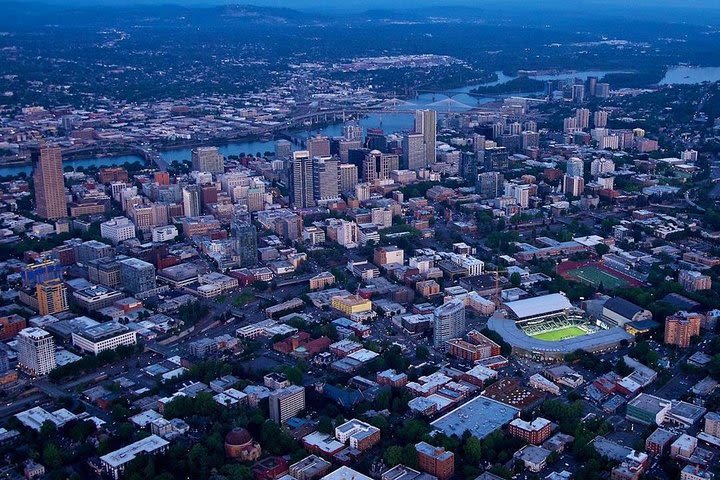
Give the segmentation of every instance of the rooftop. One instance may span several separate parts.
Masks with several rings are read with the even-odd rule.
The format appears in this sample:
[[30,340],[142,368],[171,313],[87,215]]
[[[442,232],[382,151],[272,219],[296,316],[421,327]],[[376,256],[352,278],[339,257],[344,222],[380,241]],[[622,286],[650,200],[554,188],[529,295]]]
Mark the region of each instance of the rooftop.
[[483,396],[479,396],[453,410],[431,423],[433,427],[449,436],[454,434],[461,438],[465,431],[469,431],[474,436],[481,439],[508,423],[518,415],[521,410]]
[[571,309],[572,305],[568,299],[562,294],[557,293],[504,303],[505,306],[513,315],[519,319],[543,315],[554,312]]

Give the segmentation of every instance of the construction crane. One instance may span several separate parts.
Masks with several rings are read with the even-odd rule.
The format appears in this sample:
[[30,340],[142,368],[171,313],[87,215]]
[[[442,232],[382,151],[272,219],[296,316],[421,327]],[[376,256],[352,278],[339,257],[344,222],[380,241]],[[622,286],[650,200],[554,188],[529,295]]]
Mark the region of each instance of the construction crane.
[[499,270],[498,265],[499,263],[496,259],[494,272],[495,276],[495,290],[492,299],[496,306],[498,306],[501,304],[500,295],[500,273],[506,273],[509,271],[506,269]]

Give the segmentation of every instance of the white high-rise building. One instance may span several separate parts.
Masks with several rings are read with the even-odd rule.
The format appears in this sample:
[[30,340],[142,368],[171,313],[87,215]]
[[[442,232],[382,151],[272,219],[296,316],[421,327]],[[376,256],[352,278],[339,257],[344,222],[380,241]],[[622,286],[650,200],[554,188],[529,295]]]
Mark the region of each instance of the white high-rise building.
[[465,314],[465,305],[463,301],[459,299],[454,299],[435,309],[434,314],[434,322],[433,341],[435,349],[444,349],[448,340],[462,337],[465,333],[466,329]]
[[191,185],[184,188],[182,192],[183,206],[183,212],[186,217],[194,217],[199,216],[201,212],[200,207],[200,195],[197,186]]
[[55,343],[53,337],[46,331],[35,327],[31,327],[22,330],[17,336],[17,340],[18,362],[21,368],[29,374],[35,376],[41,376],[46,375],[56,367],[55,348]]

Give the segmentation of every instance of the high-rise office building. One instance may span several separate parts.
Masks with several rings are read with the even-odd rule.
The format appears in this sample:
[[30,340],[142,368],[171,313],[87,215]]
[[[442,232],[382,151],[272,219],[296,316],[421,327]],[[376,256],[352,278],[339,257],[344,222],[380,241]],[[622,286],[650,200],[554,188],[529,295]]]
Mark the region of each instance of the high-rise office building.
[[318,135],[307,140],[307,148],[308,154],[311,159],[315,157],[327,157],[331,155],[330,146],[330,140],[326,137]]
[[234,249],[241,267],[254,266],[257,262],[258,257],[257,234],[257,230],[255,226],[247,222],[236,221],[232,223],[231,230],[233,237],[233,243]]
[[46,219],[56,219],[68,217],[67,206],[67,200],[65,193],[61,151],[60,147],[42,147],[32,153],[34,169],[33,174],[33,179],[35,191],[36,211],[39,216]]
[[585,129],[589,128],[590,110],[586,108],[578,108],[575,112],[576,123],[576,127],[580,129]]
[[190,185],[183,188],[182,194],[184,215],[187,217],[195,217],[201,214],[200,192],[196,185]]
[[566,169],[566,174],[571,177],[584,177],[584,164],[583,160],[577,157],[572,157],[568,159]]
[[120,261],[120,275],[122,286],[128,291],[134,294],[145,292],[156,288],[156,281],[155,268],[152,264],[136,258],[128,258]]
[[415,171],[422,169],[427,167],[426,156],[427,154],[425,144],[424,135],[421,133],[409,133],[403,137],[403,156],[404,168]]
[[343,194],[353,193],[355,191],[355,187],[358,183],[358,169],[356,165],[348,163],[339,164],[340,192]]
[[308,151],[297,151],[293,153],[290,178],[291,182],[291,203],[298,208],[303,208],[315,206],[314,195],[313,168],[313,162]]
[[339,158],[342,163],[348,163],[350,160],[350,151],[360,149],[362,148],[362,140],[352,140],[340,139],[338,146]]
[[293,149],[292,144],[289,140],[281,139],[275,142],[275,158],[281,160],[288,160],[291,158]]
[[362,141],[363,129],[359,124],[355,123],[349,123],[344,125],[343,124],[342,134],[344,140],[353,141]]
[[437,125],[437,113],[433,110],[419,110],[415,112],[414,133],[422,133],[425,149],[425,164],[428,165],[436,163],[436,147]]
[[218,150],[217,147],[200,147],[192,150],[192,166],[194,170],[202,172],[219,173],[224,173],[224,162],[223,157]]
[[386,152],[388,147],[387,142],[387,138],[384,133],[383,129],[368,129],[365,142],[365,147],[371,150],[378,150],[382,152]]
[[274,391],[269,397],[270,419],[277,423],[282,424],[300,412],[305,408],[305,390],[302,386],[293,385]]
[[46,331],[35,327],[31,327],[22,330],[17,337],[18,364],[27,373],[34,376],[40,376],[47,375],[56,367],[55,348],[54,338]]
[[436,349],[444,350],[446,347],[446,342],[449,340],[462,337],[465,333],[466,328],[465,315],[465,306],[462,300],[454,299],[435,309],[434,314],[434,319],[433,342]]
[[377,150],[373,150],[367,154],[363,162],[363,180],[368,183],[372,183],[389,179],[391,170],[399,170],[399,159],[398,155],[388,154],[384,154]]
[[38,304],[38,308],[40,315],[50,315],[62,312],[69,309],[66,286],[61,279],[53,279],[45,282],[38,283],[36,286],[36,292]]
[[313,176],[314,198],[317,203],[323,203],[340,199],[339,190],[339,180],[338,161],[335,157],[326,156],[324,157],[313,157]]

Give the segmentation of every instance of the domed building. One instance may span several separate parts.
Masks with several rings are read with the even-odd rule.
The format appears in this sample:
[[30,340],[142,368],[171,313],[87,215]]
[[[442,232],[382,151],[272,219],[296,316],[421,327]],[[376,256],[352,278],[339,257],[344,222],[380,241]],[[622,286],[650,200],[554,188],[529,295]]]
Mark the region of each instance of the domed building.
[[262,451],[260,445],[254,440],[249,432],[243,428],[235,428],[228,433],[225,438],[225,451],[227,457],[241,461],[256,461],[261,455]]

